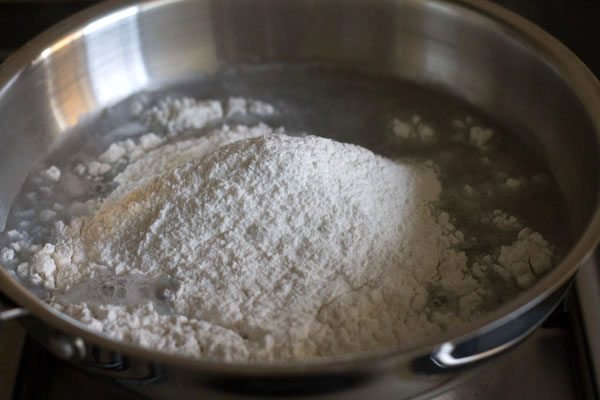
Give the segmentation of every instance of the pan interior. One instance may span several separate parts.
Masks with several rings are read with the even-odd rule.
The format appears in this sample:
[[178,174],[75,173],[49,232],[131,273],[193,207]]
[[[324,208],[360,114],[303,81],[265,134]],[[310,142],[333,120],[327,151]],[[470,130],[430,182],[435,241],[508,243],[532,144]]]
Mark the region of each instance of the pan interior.
[[[133,105],[143,103],[149,106],[168,96],[175,98],[187,96],[199,99],[217,99],[225,104],[229,98],[253,98],[273,105],[277,112],[265,117],[244,115],[216,121],[200,129],[188,131],[176,139],[181,140],[204,135],[224,125],[265,123],[274,128],[283,127],[288,134],[309,133],[363,146],[378,154],[394,159],[432,160],[437,166],[443,189],[439,207],[454,217],[453,222],[468,240],[461,248],[472,261],[487,255],[497,257],[501,245],[510,246],[516,239],[520,229],[498,229],[492,222],[495,209],[517,218],[522,226],[541,233],[554,247],[554,264],[558,263],[572,243],[569,214],[565,199],[543,157],[543,152],[533,133],[500,122],[460,100],[445,93],[398,80],[360,72],[325,67],[272,65],[230,68],[203,78],[178,84],[163,90],[138,94],[79,124],[68,136],[55,145],[49,157],[33,168],[34,173],[23,186],[8,217],[6,231],[20,231],[27,222],[35,243],[52,242],[53,229],[35,225],[44,211],[58,204],[69,210],[73,202],[102,197],[113,188],[109,178],[83,182],[81,188],[69,189],[75,196],[59,190],[32,200],[31,194],[40,191],[39,171],[54,165],[65,173],[75,171],[82,160],[97,157],[114,141],[137,137],[150,130],[132,112]],[[521,293],[517,286],[492,280],[486,282],[486,289],[494,290],[495,296],[482,305],[481,311],[492,311]],[[394,132],[398,121],[418,129],[425,127],[435,133],[434,141],[401,138]],[[90,301],[90,295],[107,289],[98,280],[76,290],[84,295],[71,295],[71,302]],[[432,296],[444,301],[432,301],[432,307],[446,308],[453,307],[452,293],[442,293],[431,287]],[[486,129],[494,134],[483,147],[469,139],[472,129]],[[24,282],[33,291],[46,301],[49,295],[43,288]],[[158,308],[169,310],[163,299],[151,298]],[[67,224],[74,216],[65,211],[60,216]],[[9,246],[10,236],[4,234],[0,247]],[[11,263],[12,271],[16,270],[23,259]],[[506,185],[509,180],[518,183],[518,189]],[[142,285],[148,282],[131,281],[127,285]],[[110,296],[103,300],[111,303]]]
[[[170,94],[187,94],[202,98],[247,95],[275,102],[285,111],[286,120],[271,119],[268,124],[288,126],[291,132],[303,130],[362,145],[381,154],[426,156],[455,167],[455,176],[464,173],[476,180],[479,172],[470,168],[470,153],[464,153],[458,164],[452,162],[459,156],[444,147],[425,149],[386,142],[391,117],[410,118],[417,113],[437,128],[441,138],[449,137],[446,124],[454,117],[467,115],[496,131],[498,168],[523,174],[539,170],[551,171],[554,181],[547,197],[531,195],[530,201],[514,206],[556,246],[559,256],[574,243],[580,243],[570,257],[518,301],[502,309],[504,316],[564,281],[595,242],[594,231],[585,234],[597,211],[599,166],[597,113],[598,107],[597,83],[572,54],[538,30],[518,18],[484,2],[420,0],[390,1],[335,0],[317,3],[304,0],[259,0],[243,2],[235,0],[161,0],[139,3],[129,2],[105,4],[58,27],[24,49],[4,66],[0,102],[0,227],[4,227],[8,214],[22,201],[16,197],[30,189],[26,180],[28,173],[46,162],[65,165],[81,151],[97,152],[117,135],[139,133],[140,126],[129,125],[129,97],[146,89],[151,99]],[[299,65],[314,64],[336,66],[333,71],[279,68],[230,70],[214,74],[223,65],[243,65],[247,63]],[[471,216],[458,209],[449,197],[444,205],[466,220]],[[448,176],[442,178],[446,187],[459,186]],[[3,290],[14,284],[3,276]],[[349,71],[369,71],[368,75]]]

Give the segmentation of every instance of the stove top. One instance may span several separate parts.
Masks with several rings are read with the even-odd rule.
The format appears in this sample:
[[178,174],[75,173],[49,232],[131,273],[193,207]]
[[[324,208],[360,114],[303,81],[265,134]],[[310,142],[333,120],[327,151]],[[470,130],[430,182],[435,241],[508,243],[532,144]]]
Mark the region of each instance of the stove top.
[[[521,345],[465,382],[437,398],[438,400],[521,399],[572,400],[579,399],[600,399],[600,340],[589,340],[600,337],[600,271],[593,259],[580,272],[575,286],[570,295],[548,320]],[[27,336],[17,322],[10,322],[0,327],[0,398],[16,400],[37,399],[84,399],[91,400],[112,398],[128,400],[141,398],[108,381],[85,374],[53,356],[36,342]],[[553,34],[576,53],[596,74],[600,74],[600,53],[597,49],[595,38],[600,37],[600,24],[596,24],[596,16],[600,14],[600,2],[593,0],[497,0],[496,2],[523,15]],[[88,0],[64,0],[14,1],[0,0],[0,62],[29,39],[60,20],[96,2]]]

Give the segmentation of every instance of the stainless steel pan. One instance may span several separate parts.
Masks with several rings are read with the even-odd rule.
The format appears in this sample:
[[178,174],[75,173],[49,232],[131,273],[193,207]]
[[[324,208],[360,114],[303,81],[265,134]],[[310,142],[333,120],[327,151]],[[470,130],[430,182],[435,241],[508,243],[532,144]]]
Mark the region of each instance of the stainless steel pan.
[[509,349],[540,324],[561,299],[578,267],[595,246],[600,234],[598,206],[599,178],[600,87],[596,79],[575,56],[553,38],[521,18],[487,2],[470,0],[152,0],[148,1],[114,1],[96,6],[62,23],[29,43],[0,67],[0,226],[32,163],[44,157],[83,117],[95,114],[135,92],[164,87],[200,74],[214,72],[223,64],[254,63],[322,63],[369,71],[440,89],[461,98],[498,119],[534,133],[566,197],[571,217],[576,244],[558,266],[527,292],[477,324],[455,334],[435,337],[409,348],[317,364],[304,363],[250,366],[191,360],[117,342],[91,332],[47,307],[0,268],[0,290],[16,304],[4,306],[2,317],[21,316],[22,324],[53,352],[75,364],[153,398],[190,398],[205,394],[221,398],[310,395],[319,398],[407,398],[436,392],[481,363]]

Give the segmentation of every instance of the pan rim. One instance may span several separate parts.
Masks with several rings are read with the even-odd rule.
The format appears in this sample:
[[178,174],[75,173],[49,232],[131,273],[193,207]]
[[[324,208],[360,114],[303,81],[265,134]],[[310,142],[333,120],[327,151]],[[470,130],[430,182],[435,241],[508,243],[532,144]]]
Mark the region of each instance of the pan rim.
[[[382,369],[430,353],[443,343],[459,343],[495,329],[508,321],[534,307],[563,285],[575,274],[578,267],[594,250],[600,239],[600,209],[597,204],[594,214],[581,237],[559,264],[534,286],[503,306],[474,323],[453,332],[434,336],[408,347],[389,349],[321,360],[263,363],[234,363],[197,359],[156,351],[133,344],[114,340],[105,335],[91,331],[82,324],[53,309],[13,279],[6,269],[0,267],[0,290],[6,295],[44,322],[61,331],[97,345],[104,346],[128,355],[193,370],[205,372],[249,376],[315,374],[367,370],[373,373],[375,365]],[[599,141],[600,137],[600,83],[582,61],[556,39],[532,23],[517,15],[485,0],[426,0],[426,3],[444,7],[453,7],[473,12],[506,28],[521,40],[527,39],[527,44],[543,51],[543,56],[551,61],[563,78],[577,95],[594,125]],[[26,67],[38,61],[44,50],[61,39],[78,31],[98,19],[132,6],[144,6],[158,7],[167,3],[185,2],[190,0],[113,0],[89,8],[63,21],[39,35],[7,59],[0,69],[0,97],[9,90]]]

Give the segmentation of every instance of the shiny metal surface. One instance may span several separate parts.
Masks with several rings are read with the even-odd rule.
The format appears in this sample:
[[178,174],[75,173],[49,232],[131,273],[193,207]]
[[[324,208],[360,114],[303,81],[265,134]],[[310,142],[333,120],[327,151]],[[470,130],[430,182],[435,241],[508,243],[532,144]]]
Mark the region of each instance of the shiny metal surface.
[[535,307],[520,315],[516,315],[502,327],[481,335],[477,339],[477,346],[473,346],[472,340],[461,343],[446,342],[440,345],[429,357],[435,364],[443,368],[453,368],[474,365],[492,358],[503,353],[528,337],[538,326],[539,322],[546,319],[565,295],[570,287],[570,282],[555,292]]
[[0,323],[14,319],[24,316],[28,314],[27,310],[16,305],[11,301],[7,299],[0,293]]
[[568,357],[569,349],[567,345],[569,339],[567,335],[559,330],[546,329],[536,331],[530,340],[525,341],[521,346],[485,369],[464,384],[439,396],[434,400],[480,400],[531,399],[558,400],[582,399],[574,389],[574,384],[569,370],[570,364],[564,362]]
[[[153,0],[145,1],[114,1],[99,5],[60,24],[28,44],[0,67],[0,227],[32,163],[45,157],[77,123],[136,92],[161,88],[214,72],[222,66],[244,63],[319,63],[369,71],[437,88],[463,99],[505,123],[532,133],[524,139],[539,143],[567,199],[577,244],[559,265],[531,289],[490,316],[456,334],[434,337],[407,349],[315,364],[308,363],[250,366],[190,360],[116,342],[90,332],[47,307],[0,268],[0,290],[36,316],[22,322],[46,344],[57,335],[82,345],[69,356],[76,364],[158,398],[170,398],[176,389],[179,398],[194,397],[200,393],[235,399],[239,394],[283,396],[288,394],[350,397],[407,398],[441,389],[464,371],[429,361],[442,349],[461,348],[478,361],[538,325],[557,302],[577,267],[599,241],[600,219],[598,212],[599,172],[600,92],[598,82],[576,57],[551,37],[519,17],[487,2],[470,0],[285,0]],[[517,331],[511,321],[523,320]],[[417,362],[425,360],[426,369]]]

